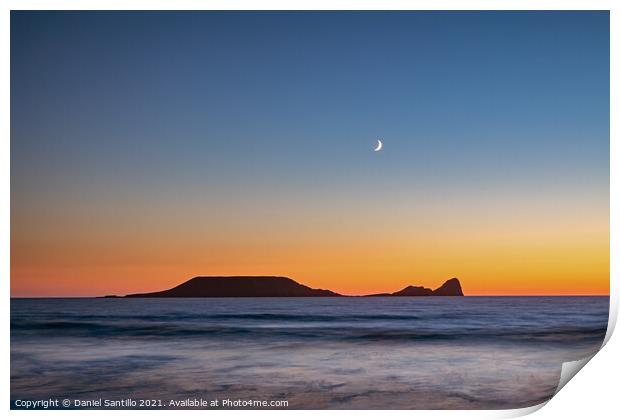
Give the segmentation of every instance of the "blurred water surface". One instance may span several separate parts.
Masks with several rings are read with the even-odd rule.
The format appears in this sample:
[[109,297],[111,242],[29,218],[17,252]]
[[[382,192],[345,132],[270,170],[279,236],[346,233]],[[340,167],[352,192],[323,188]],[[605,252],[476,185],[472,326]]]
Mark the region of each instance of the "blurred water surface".
[[479,409],[518,408],[537,404],[551,398],[558,383],[562,362],[579,359],[598,350],[606,333],[609,305],[609,297],[378,297],[368,298],[46,299],[11,299],[11,400],[47,398],[143,398],[168,400],[174,398],[287,399],[291,409],[442,409]]

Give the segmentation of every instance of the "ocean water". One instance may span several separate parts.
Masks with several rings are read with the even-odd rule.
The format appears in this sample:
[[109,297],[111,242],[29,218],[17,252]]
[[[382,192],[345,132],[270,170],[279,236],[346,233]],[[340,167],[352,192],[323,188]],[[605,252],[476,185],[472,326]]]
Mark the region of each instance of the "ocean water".
[[372,298],[82,299],[11,299],[11,405],[18,399],[161,399],[165,403],[172,399],[287,400],[289,409],[507,409],[535,405],[551,398],[558,384],[562,362],[583,358],[599,349],[607,329],[609,297],[380,297]]

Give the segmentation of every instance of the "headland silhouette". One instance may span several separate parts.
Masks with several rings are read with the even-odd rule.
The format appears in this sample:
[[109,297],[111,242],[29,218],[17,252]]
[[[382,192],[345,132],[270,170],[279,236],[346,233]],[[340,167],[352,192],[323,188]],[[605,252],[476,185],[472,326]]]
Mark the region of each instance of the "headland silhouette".
[[[153,298],[222,297],[355,297],[348,295],[343,295],[330,290],[310,288],[287,277],[273,276],[199,276],[191,279],[170,289],[153,292],[131,294],[123,296],[109,295],[104,297],[147,298]],[[366,295],[362,297],[408,296],[412,297],[437,296],[464,296],[459,280],[455,278],[451,278],[443,283],[440,287],[434,290],[421,286],[408,286],[396,292]]]

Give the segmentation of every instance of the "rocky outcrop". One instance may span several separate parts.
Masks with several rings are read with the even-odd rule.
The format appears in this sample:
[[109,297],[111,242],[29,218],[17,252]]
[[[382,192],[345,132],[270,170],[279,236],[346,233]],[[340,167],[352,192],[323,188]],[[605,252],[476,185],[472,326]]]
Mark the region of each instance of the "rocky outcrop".
[[173,288],[159,292],[132,294],[124,297],[133,298],[157,298],[180,297],[327,297],[340,295],[329,290],[314,289],[298,283],[288,277],[262,276],[250,276],[212,277],[195,277]]
[[434,290],[421,286],[409,286],[399,291],[392,293],[386,293],[367,295],[369,297],[392,296],[464,296],[459,280],[456,278],[452,278],[443,283],[440,287]]
[[421,286],[409,286],[399,291],[395,292],[390,295],[395,296],[429,296],[433,294],[433,292],[431,289]]
[[[286,277],[270,276],[203,276],[193,278],[171,289],[155,292],[132,294],[123,297],[130,298],[206,297],[329,297],[344,296],[329,290],[310,288]],[[457,278],[452,278],[443,283],[440,287],[434,290],[421,286],[408,286],[403,289],[393,293],[384,293],[369,295],[365,297],[396,296],[464,296],[460,283]],[[107,298],[120,297],[115,295],[108,295]]]
[[444,284],[431,293],[435,296],[464,296],[459,280],[456,278],[452,278],[443,283]]

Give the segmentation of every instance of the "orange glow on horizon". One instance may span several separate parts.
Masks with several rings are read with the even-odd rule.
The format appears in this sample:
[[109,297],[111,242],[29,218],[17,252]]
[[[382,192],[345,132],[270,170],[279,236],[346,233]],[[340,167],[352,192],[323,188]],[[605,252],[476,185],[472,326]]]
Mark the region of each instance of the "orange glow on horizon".
[[[40,256],[42,264],[30,267],[14,262],[12,269],[11,294],[15,297],[36,296],[96,296],[110,294],[120,295],[169,289],[197,275],[277,275],[286,276],[310,287],[328,289],[347,295],[356,295],[397,291],[409,285],[420,285],[435,289],[452,276],[460,279],[465,295],[609,295],[609,251],[606,244],[593,240],[589,243],[581,242],[579,246],[557,245],[519,246],[514,244],[502,246],[470,243],[469,248],[462,248],[458,243],[451,247],[444,243],[419,248],[412,243],[410,248],[392,248],[387,244],[370,247],[337,246],[314,249],[306,247],[265,249],[258,246],[248,246],[238,252],[244,256],[242,265],[234,249],[221,248],[218,253],[193,252],[189,249],[175,253],[168,247],[147,246],[139,252],[118,253],[114,258],[101,250],[77,247],[67,254],[56,250]],[[71,262],[65,255],[72,255],[75,260]]]
[[96,225],[83,216],[79,207],[73,212],[63,210],[35,220],[30,215],[12,214],[11,248],[11,295],[15,297],[40,296],[94,296],[156,291],[171,288],[197,275],[284,275],[310,287],[328,289],[342,294],[355,295],[397,291],[409,285],[421,285],[435,289],[452,276],[460,279],[465,295],[609,295],[609,208],[590,205],[586,199],[578,206],[571,207],[561,202],[544,205],[505,200],[500,204],[471,199],[471,206],[463,199],[456,210],[444,205],[441,199],[414,214],[411,203],[368,205],[351,214],[349,207],[321,212],[302,209],[271,209],[248,218],[236,213],[221,215],[202,214],[200,206],[175,215],[163,204],[130,213],[105,213]]

